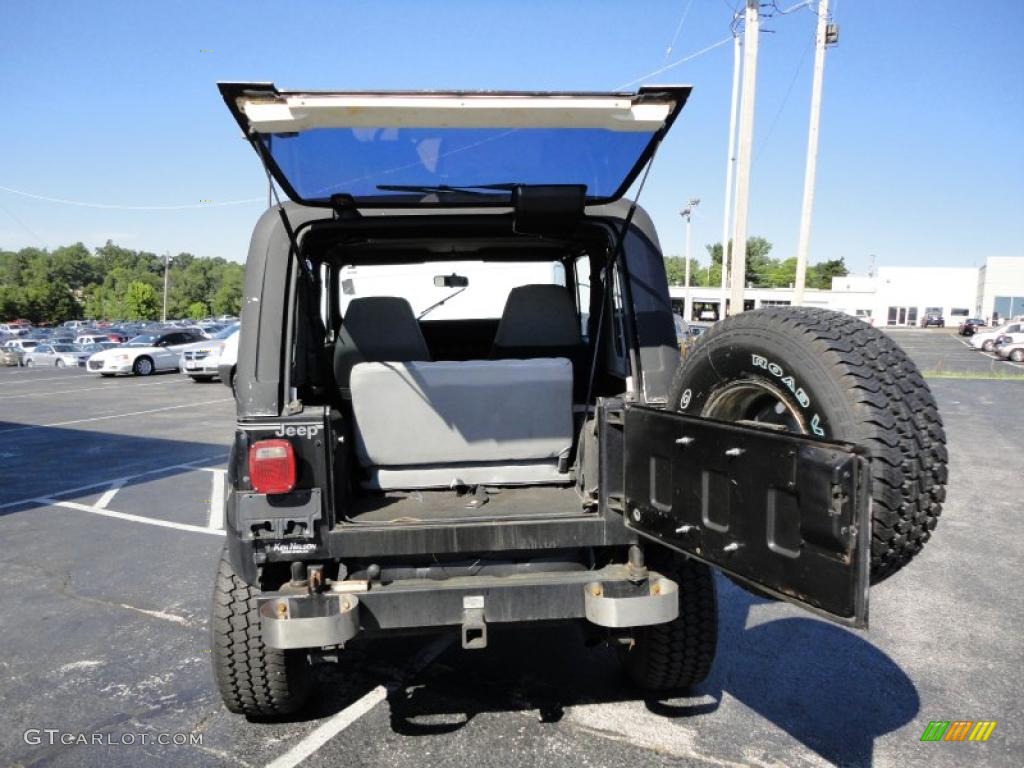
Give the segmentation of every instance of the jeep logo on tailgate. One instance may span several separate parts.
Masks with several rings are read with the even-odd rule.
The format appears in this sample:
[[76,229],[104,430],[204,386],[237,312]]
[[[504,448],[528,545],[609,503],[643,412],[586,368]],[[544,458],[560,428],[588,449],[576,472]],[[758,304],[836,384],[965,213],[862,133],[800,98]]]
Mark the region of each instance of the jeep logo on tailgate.
[[282,423],[274,433],[275,436],[280,437],[293,436],[311,438],[317,435],[321,431],[322,427],[317,425],[285,426]]

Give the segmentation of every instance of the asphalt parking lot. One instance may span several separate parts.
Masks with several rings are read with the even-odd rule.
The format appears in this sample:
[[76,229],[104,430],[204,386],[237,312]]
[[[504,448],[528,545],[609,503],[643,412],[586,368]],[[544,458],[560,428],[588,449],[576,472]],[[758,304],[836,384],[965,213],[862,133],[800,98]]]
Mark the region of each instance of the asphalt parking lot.
[[[1024,468],[1016,417],[1024,394],[1024,381],[931,379],[949,435],[951,471],[947,504],[934,538],[914,564],[871,592],[871,629],[861,633],[830,624],[786,604],[763,601],[720,579],[720,645],[712,678],[685,695],[645,699],[627,685],[609,648],[586,648],[575,627],[492,630],[489,649],[463,652],[454,635],[400,638],[347,648],[337,663],[320,666],[320,695],[310,710],[286,723],[252,723],[224,711],[211,683],[206,613],[221,542],[223,470],[234,418],[228,389],[218,384],[194,384],[178,374],[109,381],[81,372],[0,368],[0,543],[0,763],[29,766],[135,766],[158,760],[164,765],[288,766],[647,765],[1019,765],[1024,748],[1024,643],[1020,630],[1024,599],[1018,586],[1024,560],[1017,495]],[[993,361],[964,347],[948,330],[895,333],[924,370],[970,371]],[[986,743],[921,743],[920,736],[931,720],[996,720],[998,725]],[[101,743],[61,743],[61,734],[84,735],[102,734]],[[156,744],[160,735],[185,734],[186,744]],[[52,745],[45,728],[59,731]]]

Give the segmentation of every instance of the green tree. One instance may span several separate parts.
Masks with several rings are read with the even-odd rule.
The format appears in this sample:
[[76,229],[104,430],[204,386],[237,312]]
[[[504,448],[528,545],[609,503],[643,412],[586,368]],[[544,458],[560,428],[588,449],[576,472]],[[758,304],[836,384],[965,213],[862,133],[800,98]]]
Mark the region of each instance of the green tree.
[[238,316],[241,310],[241,306],[244,272],[243,265],[235,263],[225,263],[221,273],[220,284],[215,293],[211,305],[213,313],[217,315],[231,315]]
[[[773,266],[774,259],[769,256],[773,246],[767,239],[757,236],[748,237],[747,243],[745,271],[745,284],[749,286],[760,286],[763,274],[767,273]],[[705,245],[713,265],[718,265],[718,284],[720,284],[722,257],[722,244],[718,242],[713,244]],[[732,252],[732,242],[729,241],[729,251],[730,257]]]
[[101,281],[98,262],[80,241],[71,245],[58,248],[50,254],[48,270],[54,277],[63,280],[71,289],[81,289],[86,286]]
[[843,256],[838,259],[829,260],[812,265],[808,268],[807,281],[807,286],[812,288],[831,289],[832,277],[846,277],[849,273]]
[[127,286],[123,301],[125,319],[131,320],[150,319],[156,319],[160,309],[160,296],[152,285],[144,282],[134,281]]
[[188,318],[198,320],[204,318],[208,315],[207,305],[204,302],[198,301],[190,304],[188,307],[186,314]]

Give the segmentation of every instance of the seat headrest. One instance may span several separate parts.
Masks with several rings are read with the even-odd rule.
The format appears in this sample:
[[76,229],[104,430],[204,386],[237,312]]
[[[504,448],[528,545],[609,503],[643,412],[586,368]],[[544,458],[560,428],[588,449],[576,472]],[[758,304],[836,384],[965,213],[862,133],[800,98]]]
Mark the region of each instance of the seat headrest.
[[509,294],[494,341],[494,348],[554,347],[570,347],[581,344],[581,333],[574,303],[566,288],[552,284],[533,284],[516,287]]
[[348,305],[335,346],[334,365],[336,382],[343,390],[347,389],[352,366],[360,362],[398,362],[431,361],[430,352],[409,302],[399,297],[360,297],[352,300]]

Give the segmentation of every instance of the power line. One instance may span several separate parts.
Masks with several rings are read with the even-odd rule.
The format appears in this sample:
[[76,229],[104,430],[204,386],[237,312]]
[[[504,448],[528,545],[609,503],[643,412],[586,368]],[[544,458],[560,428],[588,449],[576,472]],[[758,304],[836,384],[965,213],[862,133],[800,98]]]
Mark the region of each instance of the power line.
[[8,209],[4,206],[0,205],[0,210],[2,210],[16,223],[26,232],[31,236],[45,248],[49,247],[47,243],[33,230],[24,223]]
[[693,0],[689,0],[686,5],[670,43],[665,54],[665,60],[667,60],[671,53],[678,39],[680,33],[693,3]]
[[175,205],[128,205],[97,203],[46,196],[15,189],[4,186],[0,186],[1,191],[27,198],[46,202],[87,208],[113,210],[140,211],[173,211],[232,206],[262,202],[262,198],[254,198],[242,199],[217,203],[206,203]]
[[694,59],[719,47],[733,40],[733,35],[729,36],[721,40],[662,67],[623,84],[616,86],[614,90],[620,90],[643,82],[651,77],[662,73]]
[[802,53],[787,89],[781,102],[768,128],[755,151],[752,162],[756,163],[768,143],[770,138],[787,103],[797,80],[802,70],[808,54],[814,46],[816,36],[812,35],[809,40]]

